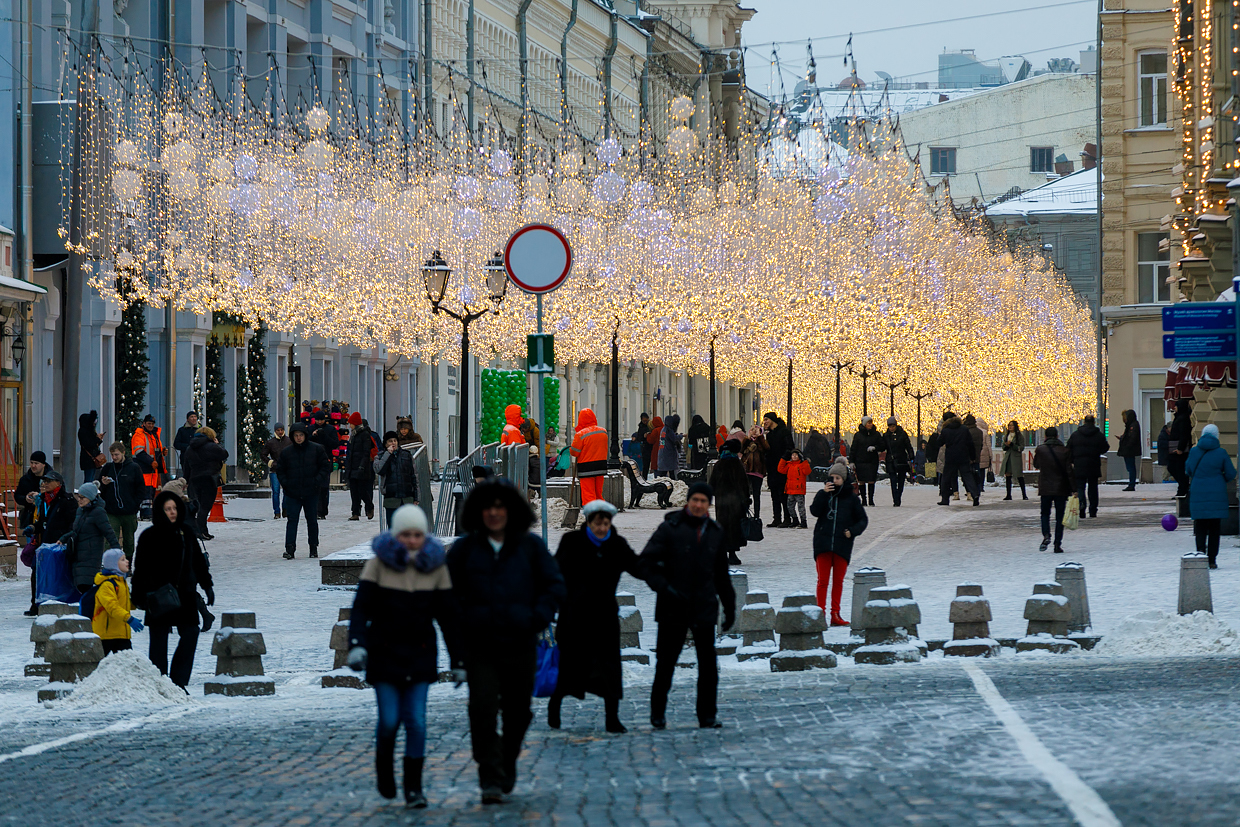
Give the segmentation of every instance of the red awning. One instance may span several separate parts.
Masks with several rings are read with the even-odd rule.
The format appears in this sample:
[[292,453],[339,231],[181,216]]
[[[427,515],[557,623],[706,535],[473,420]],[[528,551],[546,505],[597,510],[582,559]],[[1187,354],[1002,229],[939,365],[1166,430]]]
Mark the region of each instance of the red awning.
[[1235,387],[1236,383],[1237,366],[1235,362],[1172,362],[1168,369],[1163,398],[1168,401],[1168,409],[1173,408],[1176,400],[1183,399],[1191,399],[1195,388],[1199,386],[1207,388],[1222,387]]

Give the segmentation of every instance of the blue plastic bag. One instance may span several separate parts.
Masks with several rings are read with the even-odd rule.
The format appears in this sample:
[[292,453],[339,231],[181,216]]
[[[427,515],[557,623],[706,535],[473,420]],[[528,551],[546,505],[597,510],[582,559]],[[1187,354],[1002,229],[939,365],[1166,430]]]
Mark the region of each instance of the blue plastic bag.
[[73,582],[70,564],[67,557],[66,545],[55,543],[45,543],[36,550],[36,602],[57,601],[76,604],[81,597]]
[[550,697],[554,692],[558,683],[559,653],[553,631],[549,629],[541,635],[537,645],[536,658],[536,672],[533,695],[539,698]]

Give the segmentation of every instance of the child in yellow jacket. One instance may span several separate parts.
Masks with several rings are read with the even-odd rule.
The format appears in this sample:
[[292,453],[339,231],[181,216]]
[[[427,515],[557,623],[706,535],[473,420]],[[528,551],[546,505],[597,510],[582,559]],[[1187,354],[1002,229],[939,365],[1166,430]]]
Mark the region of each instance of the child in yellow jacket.
[[132,615],[133,607],[126,578],[131,565],[121,549],[110,549],[103,553],[101,570],[95,577],[96,591],[91,630],[101,638],[105,655],[120,651],[132,649],[131,633],[143,631],[143,622]]

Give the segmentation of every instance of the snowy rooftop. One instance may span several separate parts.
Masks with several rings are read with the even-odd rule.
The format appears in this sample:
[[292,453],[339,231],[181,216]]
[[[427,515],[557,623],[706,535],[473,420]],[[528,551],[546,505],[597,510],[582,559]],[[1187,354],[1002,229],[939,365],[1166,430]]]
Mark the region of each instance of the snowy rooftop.
[[[898,114],[915,111],[945,102],[975,95],[990,90],[982,88],[952,88],[948,89],[899,89],[887,91],[887,104],[892,112]],[[854,91],[847,89],[820,88],[816,91],[826,116],[833,117],[851,113],[855,105],[857,112],[873,112],[883,105],[883,88],[871,87],[856,91],[854,100]]]
[[1095,215],[1097,210],[1098,173],[1096,168],[1092,170],[1081,170],[1054,180],[1042,186],[1029,190],[1014,198],[989,205],[984,212],[991,217],[1021,216],[1050,214]]

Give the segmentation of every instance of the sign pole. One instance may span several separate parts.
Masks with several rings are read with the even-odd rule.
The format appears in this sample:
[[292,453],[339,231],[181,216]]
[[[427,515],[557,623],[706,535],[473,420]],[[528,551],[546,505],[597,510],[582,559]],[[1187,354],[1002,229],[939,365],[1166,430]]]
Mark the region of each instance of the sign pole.
[[[541,528],[544,545],[548,543],[548,529],[547,472],[546,437],[547,420],[545,408],[545,382],[544,373],[535,374],[538,383],[537,394],[540,423],[539,434],[540,482]],[[540,292],[537,296],[537,331],[540,337],[543,333],[543,297]]]

